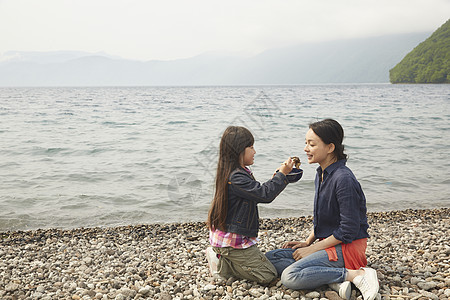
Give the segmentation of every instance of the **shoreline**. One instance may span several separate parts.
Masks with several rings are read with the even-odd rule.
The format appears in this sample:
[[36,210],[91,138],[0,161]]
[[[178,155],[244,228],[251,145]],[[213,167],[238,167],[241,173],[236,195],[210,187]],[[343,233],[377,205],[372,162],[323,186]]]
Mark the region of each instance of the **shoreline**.
[[[316,298],[341,299],[326,286],[313,290],[294,291],[285,288],[279,282],[273,286],[267,287],[244,280],[223,280],[210,278],[204,251],[208,245],[208,231],[203,222],[176,223],[66,229],[44,229],[0,232],[0,299],[24,299],[28,298],[51,299],[165,299],[267,299]],[[380,283],[380,295],[386,299],[446,299],[450,297],[450,208],[407,210],[368,213],[369,235],[367,253],[368,265],[377,270]],[[312,225],[312,216],[260,219],[259,248],[264,252],[277,248],[286,240],[305,239]],[[353,286],[352,300],[361,294]]]
[[[182,226],[185,224],[204,224],[204,221],[200,220],[188,220],[179,222],[171,221],[163,221],[139,222],[128,223],[113,225],[103,225],[81,226],[53,227],[52,226],[21,229],[0,229],[0,240],[7,235],[18,233],[25,234],[31,232],[38,232],[55,231],[64,232],[95,229],[102,230],[111,230],[120,229],[126,227],[142,227],[163,226],[161,227],[170,226]],[[438,206],[440,207],[431,208],[427,207],[414,209],[410,208],[405,209],[379,210],[375,210],[366,213],[368,216],[372,214],[384,214],[409,211],[429,211],[446,209],[450,209],[450,207]],[[306,215],[294,216],[272,217],[260,217],[260,223],[269,220],[284,220],[304,218],[312,218],[312,215]]]

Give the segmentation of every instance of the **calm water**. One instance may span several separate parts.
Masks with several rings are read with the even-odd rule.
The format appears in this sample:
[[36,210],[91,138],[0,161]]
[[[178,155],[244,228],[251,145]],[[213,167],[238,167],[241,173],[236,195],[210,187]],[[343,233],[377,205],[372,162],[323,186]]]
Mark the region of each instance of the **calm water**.
[[124,225],[142,223],[204,220],[213,194],[214,172],[220,135],[228,125],[244,125],[254,132],[257,153],[253,170],[258,181],[267,181],[281,162],[291,155],[300,156],[305,175],[298,183],[292,184],[270,205],[260,205],[261,217],[286,217],[312,214],[313,186],[316,165],[308,165],[303,151],[305,134],[310,122],[329,117],[337,119],[343,125],[346,135],[344,142],[350,158],[348,164],[361,183],[367,198],[369,211],[421,208],[448,207],[450,202],[450,85],[340,85],[220,87],[52,88],[0,88],[0,231],[57,227],[62,228]]

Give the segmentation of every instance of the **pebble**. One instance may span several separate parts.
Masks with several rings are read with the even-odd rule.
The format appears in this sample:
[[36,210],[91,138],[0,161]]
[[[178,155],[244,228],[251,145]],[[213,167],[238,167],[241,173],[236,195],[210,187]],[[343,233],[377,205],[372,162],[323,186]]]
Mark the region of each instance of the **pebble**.
[[147,285],[146,287],[139,289],[138,293],[144,296],[148,294],[150,290],[150,287]]
[[417,286],[422,289],[427,291],[436,287],[437,285],[437,283],[430,281],[432,282],[421,282],[417,283]]
[[325,293],[325,297],[330,300],[342,300],[342,299],[338,294],[337,292],[333,291],[328,291],[326,292]]
[[[132,299],[269,299],[326,299],[339,300],[338,294],[326,286],[306,291],[293,291],[283,286],[280,281],[268,286],[234,278],[225,279],[211,278],[204,253],[208,243],[208,231],[203,222],[192,222],[179,224],[151,224],[110,228],[42,229],[30,231],[0,232],[0,299],[10,300],[15,299],[115,299],[119,300]],[[367,250],[369,266],[377,270],[380,287],[379,299],[450,299],[450,207],[430,210],[410,210],[368,213],[370,239]],[[279,247],[284,241],[303,239],[309,234],[312,222],[311,216],[293,218],[275,219],[260,219],[260,248],[265,252]],[[362,299],[360,292],[353,287],[352,299]]]
[[213,290],[217,287],[215,285],[211,284],[206,284],[208,285],[204,286],[203,290],[207,291],[212,290]]
[[318,298],[320,297],[320,293],[315,291],[313,292],[307,293],[305,296],[308,298],[313,298],[311,299]]
[[421,280],[421,279],[417,277],[413,277],[410,279],[410,283],[413,285],[417,285]]
[[446,290],[445,288],[444,294],[445,296],[450,298],[450,290],[448,287]]
[[435,300],[439,300],[439,297],[435,294],[430,292],[424,291],[420,293],[423,295],[421,296],[424,296],[429,299]]
[[13,292],[19,289],[19,285],[14,283],[9,283],[5,288],[6,292]]

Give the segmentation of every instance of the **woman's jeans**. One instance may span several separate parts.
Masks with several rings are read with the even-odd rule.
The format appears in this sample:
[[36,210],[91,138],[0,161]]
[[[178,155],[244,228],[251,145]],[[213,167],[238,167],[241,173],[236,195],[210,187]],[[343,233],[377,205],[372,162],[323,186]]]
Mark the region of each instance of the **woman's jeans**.
[[297,290],[300,289],[312,289],[325,284],[336,283],[340,283],[345,281],[347,271],[345,268],[341,245],[335,245],[338,261],[330,261],[327,252],[323,250],[318,251],[308,256],[297,261],[292,256],[295,250],[290,248],[286,249],[278,249],[266,253],[266,257],[270,260],[277,270],[279,276],[281,274],[281,282],[288,288]]

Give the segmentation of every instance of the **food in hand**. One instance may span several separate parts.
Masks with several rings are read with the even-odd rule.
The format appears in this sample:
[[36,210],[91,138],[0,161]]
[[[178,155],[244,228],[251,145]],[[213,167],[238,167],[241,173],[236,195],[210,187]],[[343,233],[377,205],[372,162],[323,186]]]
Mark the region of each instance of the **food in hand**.
[[290,158],[293,160],[295,167],[295,168],[299,169],[299,168],[301,164],[299,157],[297,157],[295,156]]

